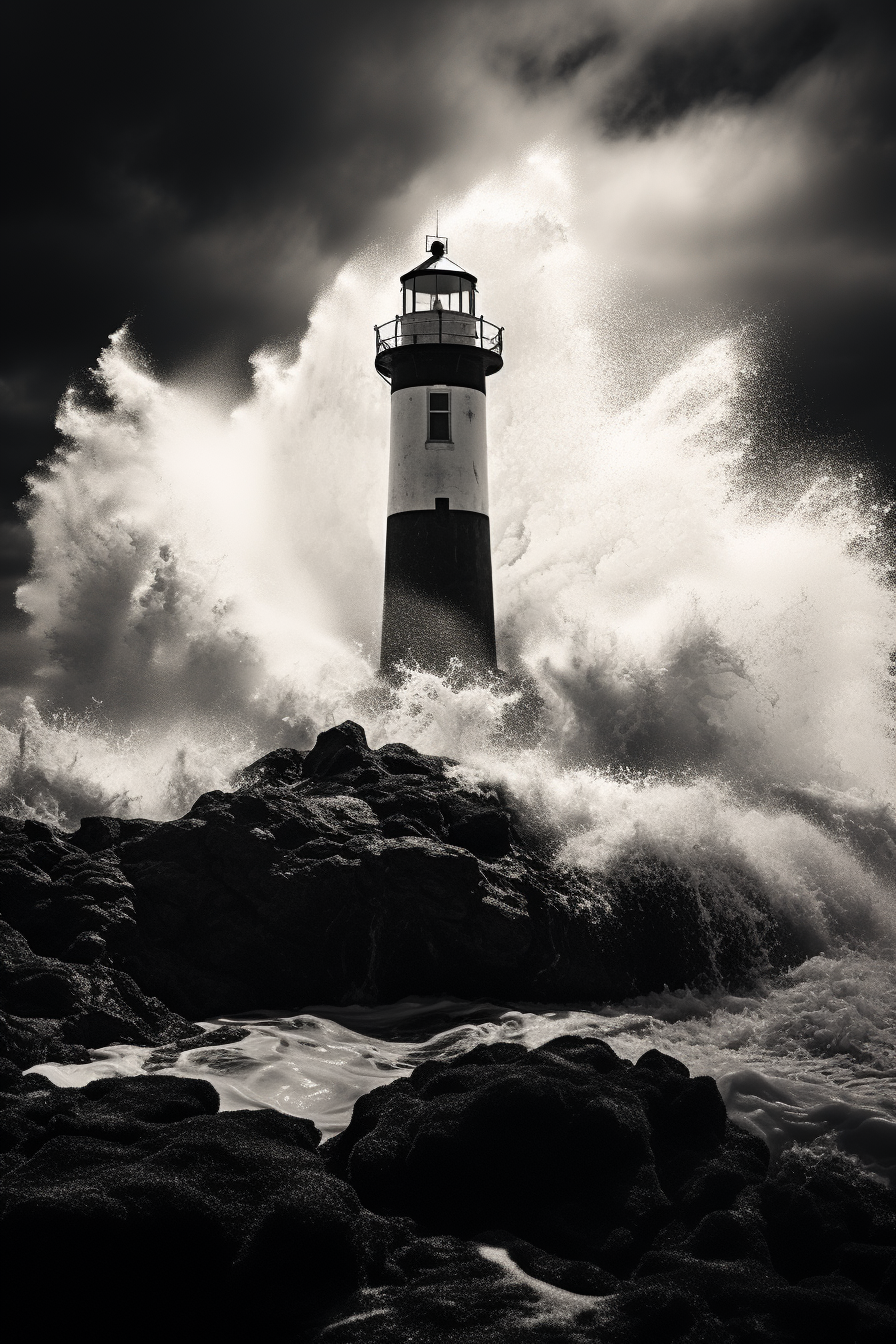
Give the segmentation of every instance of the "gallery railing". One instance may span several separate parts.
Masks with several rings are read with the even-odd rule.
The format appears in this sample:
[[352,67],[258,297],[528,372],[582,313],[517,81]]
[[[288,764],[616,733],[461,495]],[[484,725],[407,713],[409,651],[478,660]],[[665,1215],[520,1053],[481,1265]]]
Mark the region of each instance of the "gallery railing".
[[450,310],[427,310],[399,316],[375,327],[377,355],[405,345],[443,343],[476,346],[501,356],[503,351],[503,327],[498,327],[483,318]]

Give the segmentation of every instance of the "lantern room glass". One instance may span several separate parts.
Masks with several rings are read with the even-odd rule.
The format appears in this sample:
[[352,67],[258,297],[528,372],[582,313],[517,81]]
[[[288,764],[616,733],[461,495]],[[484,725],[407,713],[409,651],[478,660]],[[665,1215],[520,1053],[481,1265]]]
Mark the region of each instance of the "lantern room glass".
[[408,278],[403,285],[403,310],[404,314],[433,310],[438,299],[443,310],[475,315],[475,289],[471,280],[454,274],[430,271],[420,273]]

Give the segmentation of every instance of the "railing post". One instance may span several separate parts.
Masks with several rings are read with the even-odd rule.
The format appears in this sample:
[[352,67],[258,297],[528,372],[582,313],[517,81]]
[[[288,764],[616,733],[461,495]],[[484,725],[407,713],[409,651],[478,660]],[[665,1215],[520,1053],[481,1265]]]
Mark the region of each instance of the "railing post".
[[479,320],[480,330],[480,348],[484,348],[484,334],[483,315],[480,314]]
[[441,307],[438,312],[439,339],[439,343],[442,344],[442,319],[443,315]]

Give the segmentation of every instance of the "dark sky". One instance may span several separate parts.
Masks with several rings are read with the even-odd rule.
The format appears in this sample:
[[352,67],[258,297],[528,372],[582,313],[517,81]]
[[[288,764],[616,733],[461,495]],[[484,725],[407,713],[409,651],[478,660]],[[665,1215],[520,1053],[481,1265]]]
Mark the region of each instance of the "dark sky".
[[771,314],[777,333],[773,369],[782,438],[821,435],[894,476],[892,364],[896,331],[896,5],[859,0],[426,0],[335,0],[328,5],[291,0],[55,4],[32,2],[6,8],[4,73],[6,298],[2,331],[0,546],[5,602],[27,564],[27,537],[13,508],[25,473],[54,447],[54,409],[69,382],[85,378],[107,338],[126,319],[159,371],[240,386],[253,348],[300,332],[315,293],[355,248],[418,217],[423,208],[506,163],[539,136],[555,136],[581,153],[581,192],[592,213],[595,248],[661,308]]

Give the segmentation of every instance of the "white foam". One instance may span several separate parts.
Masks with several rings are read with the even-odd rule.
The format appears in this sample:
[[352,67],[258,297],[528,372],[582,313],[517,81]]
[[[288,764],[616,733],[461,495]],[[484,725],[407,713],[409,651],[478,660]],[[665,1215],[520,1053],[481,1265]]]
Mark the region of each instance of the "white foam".
[[527,1313],[519,1323],[522,1329],[536,1327],[542,1324],[579,1329],[593,1327],[599,1324],[612,1295],[596,1296],[571,1292],[533,1277],[520,1268],[513,1260],[506,1249],[487,1245],[480,1245],[478,1249],[483,1258],[500,1267],[509,1278],[528,1287],[538,1296],[536,1310]]
[[[478,1045],[510,1040],[534,1048],[564,1034],[601,1037],[622,1057],[635,1061],[648,1049],[656,1048],[685,1061],[692,1073],[716,1077],[732,1118],[761,1134],[775,1153],[792,1143],[833,1143],[887,1179],[896,1177],[896,986],[890,964],[856,954],[838,961],[819,956],[752,996],[701,995],[685,990],[648,995],[610,1006],[511,1008],[446,999],[410,999],[378,1008],[317,1009],[290,1016],[259,1013],[205,1023],[206,1028],[235,1021],[249,1028],[249,1037],[235,1045],[198,1048],[182,1054],[175,1066],[151,1071],[210,1080],[219,1091],[222,1109],[270,1107],[312,1119],[327,1137],[346,1127],[356,1098],[410,1072],[426,1059],[452,1060]],[[95,1077],[140,1075],[153,1053],[147,1048],[115,1046],[93,1052],[89,1065],[39,1065],[35,1068],[62,1086],[81,1085]]]

